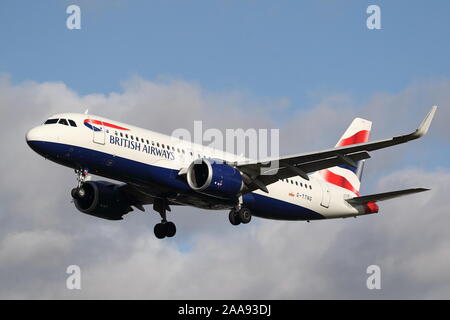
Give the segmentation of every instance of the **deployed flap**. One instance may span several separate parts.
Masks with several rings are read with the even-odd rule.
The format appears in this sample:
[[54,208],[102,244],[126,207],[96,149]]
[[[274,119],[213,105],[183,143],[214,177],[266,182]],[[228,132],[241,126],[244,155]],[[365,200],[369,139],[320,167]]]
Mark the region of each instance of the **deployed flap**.
[[396,191],[381,193],[363,196],[351,198],[346,200],[349,203],[353,205],[364,204],[369,202],[373,202],[382,201],[411,194],[418,193],[426,191],[428,191],[431,189],[421,188],[414,188],[412,189],[408,189]]

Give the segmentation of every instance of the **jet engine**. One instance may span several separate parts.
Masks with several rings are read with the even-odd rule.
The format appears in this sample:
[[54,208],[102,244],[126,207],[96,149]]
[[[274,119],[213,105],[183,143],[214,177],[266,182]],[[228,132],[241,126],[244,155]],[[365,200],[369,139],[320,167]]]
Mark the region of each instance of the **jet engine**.
[[208,159],[198,159],[191,163],[187,171],[187,180],[189,187],[198,192],[217,197],[227,199],[236,197],[243,190],[244,186],[243,178],[239,170],[227,164]]
[[81,188],[74,188],[72,191],[72,196],[76,207],[80,212],[101,218],[111,220],[121,220],[122,216],[133,210],[125,194],[119,190],[119,185],[104,181],[88,181],[83,184]]

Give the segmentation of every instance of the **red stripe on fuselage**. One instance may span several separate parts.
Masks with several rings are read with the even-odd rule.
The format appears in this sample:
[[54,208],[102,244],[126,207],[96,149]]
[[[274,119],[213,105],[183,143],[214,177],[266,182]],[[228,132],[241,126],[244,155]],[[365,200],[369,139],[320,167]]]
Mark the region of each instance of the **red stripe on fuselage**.
[[370,132],[366,130],[362,130],[347,138],[343,139],[339,141],[338,147],[351,145],[361,143],[367,142],[369,137],[369,134]]
[[90,119],[86,119],[84,122],[100,125],[104,125],[104,126],[120,130],[129,130],[129,129],[112,124],[107,122],[103,122],[98,120]]
[[[361,196],[360,195],[359,191],[355,189],[349,181],[342,176],[335,174],[332,172],[328,170],[322,170],[321,172],[325,180],[328,182],[336,185],[351,191],[355,193],[357,196]],[[367,214],[378,213],[379,209],[378,205],[374,202],[368,202],[363,205],[364,207],[364,213]]]
[[354,188],[352,184],[344,177],[336,174],[332,172],[329,170],[322,170],[321,173],[325,180],[326,181],[333,184],[351,191],[352,192],[359,196],[360,195],[358,190]]

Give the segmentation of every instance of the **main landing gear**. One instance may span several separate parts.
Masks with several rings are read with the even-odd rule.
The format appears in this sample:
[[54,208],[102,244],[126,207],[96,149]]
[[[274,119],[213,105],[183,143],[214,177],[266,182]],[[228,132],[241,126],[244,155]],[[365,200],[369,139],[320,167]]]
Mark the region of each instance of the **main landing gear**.
[[230,211],[229,216],[229,220],[231,224],[236,226],[240,224],[241,223],[246,224],[250,222],[252,217],[251,212],[248,208],[242,206],[239,210],[233,209]]
[[166,215],[166,211],[170,211],[170,208],[166,199],[156,198],[153,205],[153,209],[158,212],[161,216],[161,223],[156,224],[154,228],[154,234],[158,239],[162,239],[166,237],[171,237],[175,236],[176,232],[176,227],[174,223],[167,220]]

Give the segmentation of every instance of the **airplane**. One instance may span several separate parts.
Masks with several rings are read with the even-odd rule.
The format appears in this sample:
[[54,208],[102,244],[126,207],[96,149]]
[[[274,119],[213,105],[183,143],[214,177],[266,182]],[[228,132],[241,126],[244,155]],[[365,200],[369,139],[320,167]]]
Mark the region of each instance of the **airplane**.
[[[64,113],[51,116],[43,124],[33,128],[26,133],[26,141],[30,148],[45,158],[64,166],[74,169],[77,176],[77,186],[70,191],[75,207],[82,213],[109,220],[120,220],[135,208],[144,212],[144,205],[152,205],[154,210],[161,216],[161,222],[154,226],[154,233],[158,240],[176,235],[176,225],[166,219],[173,206],[192,206],[198,208],[214,210],[230,210],[228,216],[230,224],[236,225],[249,223],[253,216],[266,219],[307,221],[323,219],[355,217],[379,212],[378,202],[402,196],[430,190],[425,188],[416,188],[365,195],[359,193],[364,162],[370,158],[369,152],[407,142],[421,137],[427,133],[438,106],[433,106],[417,130],[411,133],[387,139],[368,142],[372,122],[361,118],[355,118],[334,148],[320,151],[256,160],[233,154],[98,116],[76,113]],[[119,182],[91,181],[89,173]]]

